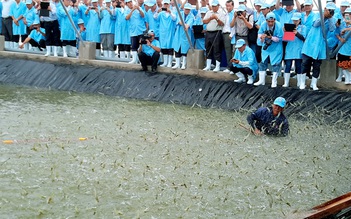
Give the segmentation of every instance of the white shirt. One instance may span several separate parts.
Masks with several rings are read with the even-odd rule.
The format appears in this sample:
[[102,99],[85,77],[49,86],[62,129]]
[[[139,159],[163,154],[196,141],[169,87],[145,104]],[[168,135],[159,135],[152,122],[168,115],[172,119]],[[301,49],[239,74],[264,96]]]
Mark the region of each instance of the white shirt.
[[12,0],[3,0],[2,3],[3,7],[2,12],[2,17],[5,18],[9,17],[10,15],[10,11],[11,5],[16,1]]
[[[212,11],[208,11],[205,16],[204,19],[205,20],[210,18],[212,14],[216,14],[218,17],[218,19],[224,23],[225,23],[225,15],[222,10],[218,10],[216,13],[211,10]],[[223,28],[223,26],[219,26],[217,21],[214,19],[212,19],[207,25],[206,29],[208,30],[206,31],[213,31],[222,30]]]

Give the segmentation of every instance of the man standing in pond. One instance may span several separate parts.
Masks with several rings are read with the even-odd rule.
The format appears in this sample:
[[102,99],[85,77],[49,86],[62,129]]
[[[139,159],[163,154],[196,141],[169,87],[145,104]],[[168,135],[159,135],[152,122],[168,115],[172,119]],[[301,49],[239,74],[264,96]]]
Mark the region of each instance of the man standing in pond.
[[287,136],[289,132],[289,124],[287,119],[283,113],[284,108],[286,104],[286,100],[282,97],[277,97],[271,107],[262,107],[247,117],[247,120],[253,130],[252,130],[255,135],[262,135],[283,136]]

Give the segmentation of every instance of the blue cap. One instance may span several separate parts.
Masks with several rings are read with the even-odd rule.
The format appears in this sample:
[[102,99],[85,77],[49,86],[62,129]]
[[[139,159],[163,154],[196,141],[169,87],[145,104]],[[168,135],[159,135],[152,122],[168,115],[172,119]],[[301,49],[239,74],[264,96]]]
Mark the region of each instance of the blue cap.
[[219,4],[218,0],[213,0],[211,4],[211,6],[218,6]]
[[78,19],[77,25],[78,24],[79,25],[80,24],[84,24],[84,20],[82,19]]
[[105,0],[105,3],[111,3],[111,0]]
[[276,17],[274,13],[273,12],[269,12],[266,16],[266,20],[276,19]]
[[209,9],[206,7],[201,7],[200,9],[200,13],[207,13]]
[[95,3],[99,1],[97,0],[92,0],[91,3]]
[[284,108],[286,104],[286,102],[285,98],[281,97],[278,97],[275,99],[273,104],[281,107]]
[[154,34],[155,35],[154,31],[151,29],[148,31],[148,34]]
[[340,6],[346,6],[346,7],[350,6],[350,3],[347,1],[342,1],[340,4]]
[[335,10],[336,8],[336,7],[335,3],[331,2],[329,2],[326,4],[326,8],[330,10]]
[[149,7],[151,7],[155,5],[156,3],[156,1],[154,0],[149,0],[145,2],[145,6],[146,5]]
[[345,11],[345,13],[351,13],[351,8],[347,8]]
[[238,6],[237,11],[243,11],[241,12],[246,11],[246,6],[243,4],[242,4]]
[[170,4],[170,0],[163,0],[163,4]]
[[32,25],[36,25],[40,24],[40,22],[39,17],[36,17],[33,22]]
[[263,5],[262,3],[261,10],[268,8],[269,9],[270,8],[270,4],[266,3],[264,3]]
[[304,4],[305,6],[308,5],[313,5],[313,1],[311,0],[305,0]]
[[244,39],[241,39],[237,40],[237,41],[235,45],[235,48],[239,48],[246,44],[245,40]]
[[131,2],[133,0],[125,0],[125,3]]
[[191,10],[192,9],[192,5],[189,3],[187,3],[184,5],[184,9],[188,9]]
[[264,4],[259,0],[254,0],[254,5],[262,6]]
[[302,18],[302,17],[301,13],[297,12],[295,12],[292,17],[291,20],[298,20]]
[[25,3],[26,4],[32,4],[34,2],[31,0],[26,0]]

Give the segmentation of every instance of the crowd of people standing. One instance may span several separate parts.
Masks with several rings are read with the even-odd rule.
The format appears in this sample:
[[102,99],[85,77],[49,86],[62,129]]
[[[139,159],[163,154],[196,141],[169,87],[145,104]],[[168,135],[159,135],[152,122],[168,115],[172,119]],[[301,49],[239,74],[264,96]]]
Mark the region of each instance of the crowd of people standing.
[[[299,0],[287,1],[277,0],[271,3],[255,0],[252,8],[248,7],[246,0],[227,0],[223,8],[217,0],[199,0],[192,4],[187,1],[179,1],[177,6],[174,0],[121,0],[63,0],[62,5],[59,0],[44,1],[36,0],[2,0],[0,4],[1,20],[1,33],[5,38],[5,48],[16,48],[46,50],[45,56],[57,56],[62,47],[62,55],[66,57],[76,53],[79,40],[84,40],[96,43],[96,56],[127,59],[133,64],[138,63],[141,50],[142,39],[145,34],[151,33],[160,58],[158,62],[163,67],[186,69],[187,55],[191,47],[205,51],[205,71],[221,72],[221,67],[226,66],[224,72],[238,75],[238,83],[246,82],[257,86],[265,84],[266,70],[271,67],[272,75],[272,87],[277,87],[277,80],[283,66],[284,87],[289,87],[290,71],[294,67],[296,73],[297,85],[300,89],[305,89],[307,76],[311,78],[311,89],[318,90],[317,83],[320,73],[321,62],[328,57],[327,51],[340,47],[336,56],[338,61],[339,73],[337,81],[341,82],[344,77],[344,84],[351,84],[351,40],[348,36],[351,29],[351,13],[350,2],[343,0],[338,7],[333,0],[327,0],[321,14],[313,9],[313,0],[306,0],[301,4]],[[148,42],[146,51],[152,55],[152,44]]]

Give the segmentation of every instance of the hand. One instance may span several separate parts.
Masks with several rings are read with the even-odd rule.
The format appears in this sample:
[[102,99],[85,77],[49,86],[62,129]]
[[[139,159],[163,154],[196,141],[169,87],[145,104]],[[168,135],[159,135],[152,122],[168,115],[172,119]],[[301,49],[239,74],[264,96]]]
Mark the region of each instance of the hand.
[[149,39],[146,39],[147,45],[150,46],[151,46],[151,41],[150,43]]
[[18,47],[21,49],[25,48],[24,47],[24,44],[23,43]]
[[260,130],[256,128],[257,129],[253,130],[253,133],[257,136],[262,136],[263,134]]
[[297,33],[297,30],[295,29],[294,28],[293,32],[296,36]]

